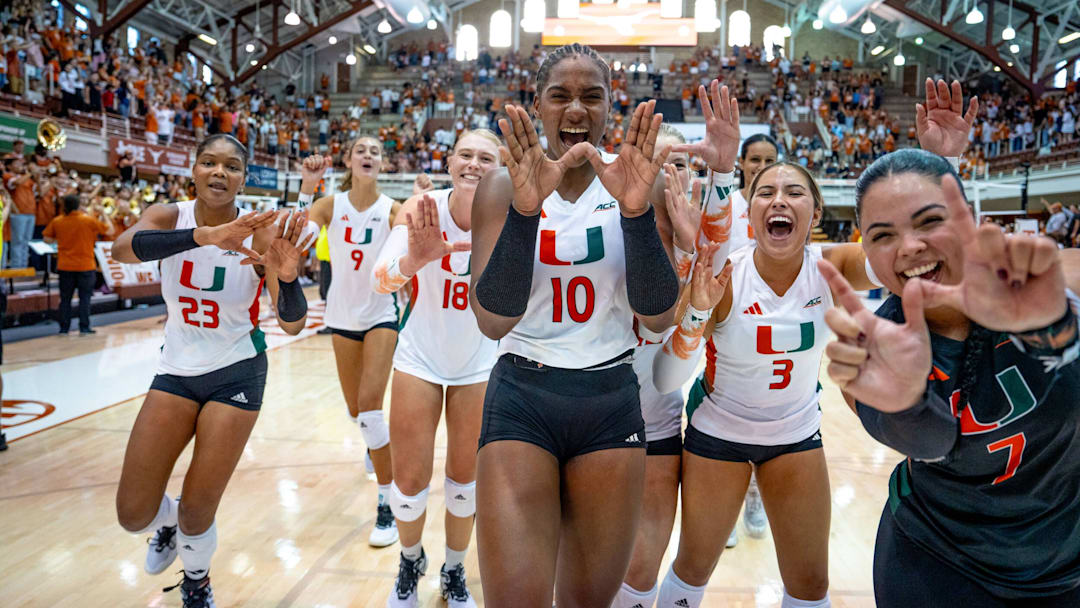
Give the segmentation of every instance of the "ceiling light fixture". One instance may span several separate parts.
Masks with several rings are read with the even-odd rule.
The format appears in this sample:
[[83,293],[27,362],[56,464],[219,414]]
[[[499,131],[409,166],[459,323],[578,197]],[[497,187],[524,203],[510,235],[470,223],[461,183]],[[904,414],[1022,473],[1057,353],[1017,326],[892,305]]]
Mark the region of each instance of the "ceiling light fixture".
[[295,10],[295,6],[290,6],[290,9],[288,13],[284,18],[284,22],[286,25],[295,26],[301,23],[300,17]]
[[369,44],[365,44],[362,49],[369,54],[374,55],[377,53],[377,49]]
[[217,40],[205,34],[200,33],[197,37],[198,39],[207,44],[213,46],[217,46]]
[[336,36],[330,35],[328,41],[330,45],[334,45],[336,44],[338,40]]
[[814,30],[820,30],[823,28],[824,24],[822,20],[820,19],[814,19],[812,23],[812,26]]
[[876,32],[877,30],[876,26],[873,22],[868,14],[866,19],[860,29],[861,33],[868,35]]
[[1058,42],[1059,44],[1064,45],[1069,43],[1079,38],[1080,38],[1080,32],[1073,32],[1059,39]]
[[872,56],[876,56],[878,55],[886,49],[883,45],[879,45],[875,47],[870,51],[870,52]]
[[357,60],[356,56],[352,51],[345,58],[345,63],[351,66],[356,64]]
[[848,18],[848,16],[842,5],[838,4],[829,14],[829,21],[834,24],[839,24],[845,22]]
[[915,38],[915,44],[922,46],[924,42],[924,38],[920,36]]
[[406,19],[409,23],[414,24],[419,24],[424,23],[424,17],[422,13],[417,6],[413,6],[411,10],[407,13]]
[[254,52],[256,47],[255,47],[254,43],[248,42],[245,46],[245,51],[248,53],[252,53]]
[[1019,45],[1014,43],[1009,46],[1009,49],[1011,53],[1016,54],[1020,52],[1020,47]]
[[982,23],[984,19],[984,16],[979,9],[977,0],[976,1],[972,9],[967,15],[965,19],[965,22],[972,25]]
[[388,34],[392,32],[392,27],[388,20],[384,18],[385,19],[381,20],[377,27],[377,31],[382,34]]
[[429,19],[427,22],[426,26],[428,30],[433,30],[437,29],[437,22],[433,19]]

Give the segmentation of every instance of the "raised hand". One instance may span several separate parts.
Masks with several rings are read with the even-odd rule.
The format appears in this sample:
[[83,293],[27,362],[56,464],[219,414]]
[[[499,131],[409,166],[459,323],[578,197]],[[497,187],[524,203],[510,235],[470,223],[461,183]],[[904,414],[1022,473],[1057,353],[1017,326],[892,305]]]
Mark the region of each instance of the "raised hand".
[[699,104],[706,122],[706,136],[702,141],[691,144],[682,144],[674,146],[672,151],[676,153],[685,153],[700,156],[714,172],[728,173],[733,171],[740,141],[738,101],[730,95],[727,85],[721,87],[716,79],[710,83],[711,98],[707,95],[705,85],[700,85],[698,91]]
[[960,83],[954,79],[950,87],[944,80],[938,80],[936,84],[928,77],[925,84],[926,90],[925,104],[916,104],[916,127],[920,146],[924,149],[945,157],[953,157],[960,156],[968,146],[968,137],[979,108],[978,97],[971,96],[967,113],[963,112],[963,95]]
[[261,213],[251,213],[243,215],[228,223],[213,227],[205,226],[197,228],[195,232],[195,240],[200,246],[211,245],[227,250],[239,252],[250,257],[260,255],[244,246],[243,242],[257,230],[273,224],[277,216],[277,211],[268,211]]
[[727,264],[719,273],[714,276],[713,263],[716,253],[722,245],[715,243],[709,243],[700,249],[690,284],[690,305],[699,310],[710,311],[717,306],[725,294],[732,273],[733,265]]
[[399,261],[399,268],[404,275],[411,276],[428,263],[455,252],[462,252],[471,250],[471,243],[465,242],[450,243],[445,240],[440,226],[438,210],[434,199],[425,194],[418,203],[416,214],[406,212],[406,219],[408,231],[408,254]]
[[268,270],[274,272],[280,281],[288,283],[296,279],[300,259],[315,242],[317,235],[312,233],[305,234],[308,218],[308,209],[302,209],[292,213],[284,211],[280,214],[281,220],[274,230],[274,237],[265,253],[252,255],[248,254],[248,258],[242,261],[243,265],[259,264]]
[[671,223],[674,246],[685,252],[693,252],[697,233],[700,227],[701,217],[702,184],[696,180],[691,183],[692,199],[688,201],[686,194],[687,187],[673,164],[664,164],[665,190],[665,203],[668,216]]
[[413,195],[421,194],[435,189],[434,185],[430,177],[425,173],[421,173],[416,176],[413,185]]
[[322,156],[318,154],[314,154],[303,159],[301,167],[302,180],[301,183],[301,191],[303,191],[305,186],[309,186],[312,193],[327,170],[332,166],[332,158],[329,156]]
[[844,276],[828,260],[818,260],[818,269],[827,280],[841,307],[826,311],[825,321],[838,338],[825,347],[830,360],[826,373],[844,391],[860,402],[883,412],[892,413],[903,411],[915,405],[923,395],[932,365],[932,356],[929,333],[924,316],[923,281],[911,279],[905,284],[902,301],[905,323],[899,324],[875,315],[866,308]]
[[500,157],[504,159],[514,190],[513,206],[522,215],[531,216],[540,212],[543,202],[558,186],[566,170],[581,165],[589,149],[595,152],[595,147],[589,142],[577,143],[557,161],[548,157],[540,144],[536,130],[526,110],[521,106],[507,105],[505,109],[507,117],[498,121],[507,145],[499,147]]
[[923,284],[923,291],[926,295],[927,307],[948,306],[961,312],[974,322],[994,331],[1017,333],[1045,327],[1060,319],[1066,311],[1065,279],[1056,244],[1050,238],[1017,234],[1005,235],[995,223],[985,223],[977,228],[955,178],[944,176],[942,185],[950,226],[959,239],[964,256],[962,280],[957,285]]
[[655,146],[663,116],[654,113],[655,99],[639,104],[634,113],[625,139],[615,160],[609,164],[605,162],[596,148],[591,146],[584,152],[607,191],[618,201],[622,214],[627,217],[635,217],[643,214],[649,210],[648,197],[655,179],[671,151],[671,146],[667,146],[656,155]]

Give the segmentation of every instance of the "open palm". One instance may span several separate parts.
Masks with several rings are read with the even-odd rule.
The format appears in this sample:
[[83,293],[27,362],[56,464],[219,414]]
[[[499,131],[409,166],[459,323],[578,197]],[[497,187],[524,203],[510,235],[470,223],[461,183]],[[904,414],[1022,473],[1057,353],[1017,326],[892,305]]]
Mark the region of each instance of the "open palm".
[[230,222],[214,227],[207,232],[207,242],[202,244],[213,245],[225,250],[234,251],[250,256],[257,253],[243,245],[244,241],[256,231],[272,224],[278,215],[275,210],[262,213],[251,213],[243,215]]
[[458,242],[451,244],[445,240],[440,226],[438,210],[435,201],[426,193],[418,203],[415,213],[406,213],[408,233],[408,261],[402,260],[402,272],[411,275],[428,263],[455,252],[469,251],[471,247],[470,242]]
[[740,140],[738,101],[731,97],[727,85],[721,87],[716,79],[710,83],[711,101],[704,85],[700,85],[698,91],[699,104],[706,123],[706,135],[702,141],[691,144],[679,144],[671,150],[676,153],[686,153],[701,157],[712,170],[722,173],[729,173],[733,171]]
[[843,275],[829,261],[821,260],[816,263],[842,307],[826,311],[826,322],[839,339],[827,345],[826,352],[831,360],[827,370],[830,377],[844,391],[860,402],[884,412],[897,412],[905,410],[916,404],[924,392],[932,363],[932,355],[928,329],[924,318],[922,282],[917,279],[910,280],[905,286],[902,300],[906,323],[901,324],[876,316],[865,307]]
[[928,299],[927,306],[949,306],[964,313],[971,320],[993,331],[1017,333],[1045,327],[1060,319],[1066,311],[1065,278],[1056,244],[1049,238],[1017,234],[1005,235],[996,224],[988,222],[976,227],[956,180],[946,175],[942,184],[951,227],[961,242],[964,253],[963,276],[958,285],[924,284],[924,290]]
[[655,146],[663,116],[654,113],[655,99],[639,104],[634,113],[628,133],[618,155],[612,163],[605,163],[595,147],[587,151],[588,158],[606,190],[617,200],[624,216],[633,217],[643,214],[649,209],[648,197],[656,178],[670,151],[670,145],[655,155]]
[[916,104],[916,127],[920,146],[924,149],[946,157],[960,156],[968,146],[968,137],[978,111],[979,105],[977,97],[971,97],[967,113],[963,112],[963,97],[960,82],[953,80],[951,87],[942,80],[936,82],[927,77],[925,104]]
[[557,188],[567,169],[577,166],[583,161],[588,150],[595,150],[591,143],[584,142],[576,144],[558,160],[550,159],[540,144],[536,130],[526,110],[520,106],[506,105],[507,118],[498,121],[507,145],[500,147],[500,156],[506,160],[507,169],[514,189],[513,207],[523,215],[534,215],[539,212],[544,200]]
[[695,246],[695,239],[700,227],[702,214],[701,205],[703,184],[695,180],[691,185],[692,197],[689,201],[686,194],[686,187],[673,164],[664,164],[665,188],[665,203],[668,217],[672,227],[673,243],[676,247],[684,251],[692,252]]
[[294,213],[289,217],[283,216],[279,226],[274,228],[274,236],[265,253],[244,260],[242,264],[260,264],[268,271],[272,272],[282,281],[287,283],[296,279],[300,259],[314,242],[315,236],[312,232],[304,236],[308,218],[308,211],[304,209]]

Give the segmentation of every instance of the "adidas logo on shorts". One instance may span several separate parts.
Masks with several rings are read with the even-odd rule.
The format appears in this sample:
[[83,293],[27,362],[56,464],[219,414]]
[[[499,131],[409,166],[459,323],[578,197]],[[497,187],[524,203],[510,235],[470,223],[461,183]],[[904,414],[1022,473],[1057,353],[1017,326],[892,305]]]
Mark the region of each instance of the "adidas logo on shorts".
[[625,442],[639,442],[640,440],[638,434],[639,433],[634,433],[625,439]]
[[454,500],[459,500],[463,501],[467,499],[461,494],[457,494],[459,495],[454,496]]
[[811,439],[811,440],[816,441],[822,440],[821,439],[820,431],[814,434],[814,435]]
[[641,603],[637,603],[630,607],[631,608],[644,608],[644,607]]
[[248,400],[243,392],[241,392],[231,397],[230,400],[239,403],[247,404]]
[[690,605],[687,599],[683,598],[682,598],[678,600],[677,600],[674,605],[677,606],[682,607],[689,608]]

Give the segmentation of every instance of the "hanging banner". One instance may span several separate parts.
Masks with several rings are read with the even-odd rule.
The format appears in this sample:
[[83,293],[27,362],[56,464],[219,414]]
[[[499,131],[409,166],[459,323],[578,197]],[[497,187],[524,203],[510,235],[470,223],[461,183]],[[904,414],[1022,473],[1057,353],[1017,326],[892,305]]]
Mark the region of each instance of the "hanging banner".
[[1038,219],[1020,218],[1015,220],[1016,228],[1015,232],[1018,234],[1024,234],[1033,236],[1037,236],[1039,233]]
[[38,121],[21,118],[6,114],[0,114],[0,152],[10,152],[13,148],[13,142],[20,139],[24,141],[27,152],[31,151],[37,143],[36,132]]
[[137,171],[155,174],[160,173],[190,177],[192,160],[189,154],[181,150],[147,143],[147,142],[115,137],[109,137],[109,162],[111,166],[115,166],[119,158],[126,152],[131,152],[136,164]]
[[111,255],[112,242],[98,240],[95,244],[95,254],[108,288],[113,289],[119,286],[129,286],[143,284],[160,283],[160,276],[157,262],[143,262],[136,264],[126,264],[115,261]]
[[248,165],[248,172],[245,186],[273,190],[278,189],[278,171],[273,168],[256,165]]

